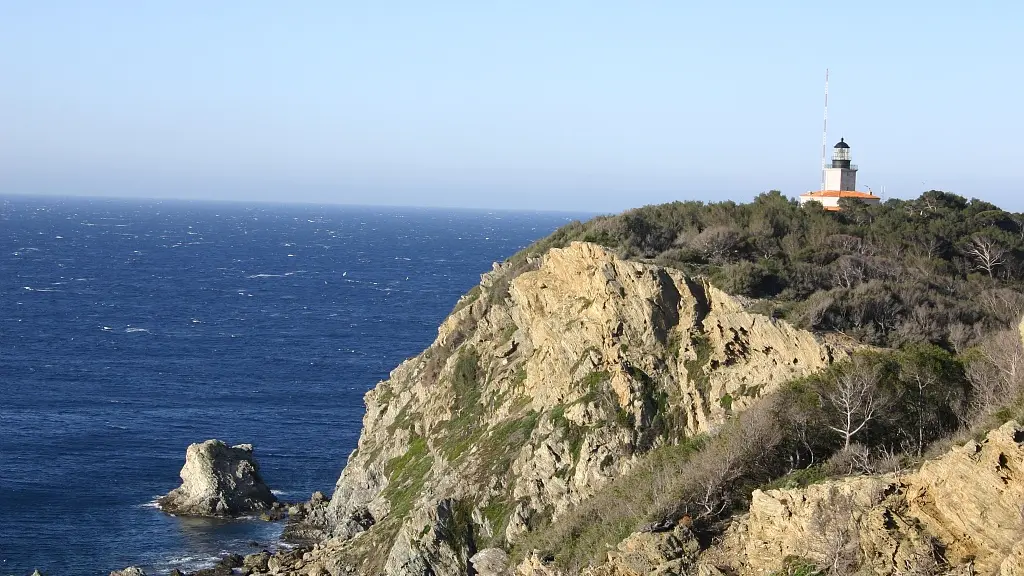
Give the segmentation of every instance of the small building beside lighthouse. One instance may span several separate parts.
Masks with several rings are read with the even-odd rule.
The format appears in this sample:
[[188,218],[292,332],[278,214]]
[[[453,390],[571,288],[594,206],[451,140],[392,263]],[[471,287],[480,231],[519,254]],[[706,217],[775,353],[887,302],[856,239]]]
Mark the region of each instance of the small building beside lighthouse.
[[844,198],[857,200],[867,204],[876,204],[880,202],[881,198],[870,193],[856,191],[856,178],[858,167],[851,162],[850,146],[842,138],[834,147],[831,165],[824,168],[824,189],[803,194],[798,198],[801,206],[813,201],[821,204],[827,211],[840,211],[839,201]]

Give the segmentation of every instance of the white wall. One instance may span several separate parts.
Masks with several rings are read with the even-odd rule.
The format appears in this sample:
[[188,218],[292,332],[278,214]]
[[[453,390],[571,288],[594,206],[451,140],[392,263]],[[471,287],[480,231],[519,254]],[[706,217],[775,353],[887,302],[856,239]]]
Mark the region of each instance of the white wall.
[[825,190],[832,191],[856,191],[856,171],[844,168],[827,168],[825,171]]

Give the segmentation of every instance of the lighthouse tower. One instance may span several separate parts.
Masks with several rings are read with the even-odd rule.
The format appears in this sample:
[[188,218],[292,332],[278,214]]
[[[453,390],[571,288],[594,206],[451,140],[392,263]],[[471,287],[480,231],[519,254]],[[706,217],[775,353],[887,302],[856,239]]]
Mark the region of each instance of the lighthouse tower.
[[833,211],[840,210],[839,202],[841,198],[855,199],[863,203],[876,204],[880,202],[881,198],[869,193],[856,191],[856,178],[858,167],[851,163],[850,147],[842,138],[834,147],[830,166],[824,168],[824,189],[819,191],[805,193],[798,198],[801,206],[809,202],[819,202],[826,210]]
[[825,168],[824,191],[856,191],[856,180],[857,166],[851,163],[850,147],[843,138],[834,147],[830,168]]

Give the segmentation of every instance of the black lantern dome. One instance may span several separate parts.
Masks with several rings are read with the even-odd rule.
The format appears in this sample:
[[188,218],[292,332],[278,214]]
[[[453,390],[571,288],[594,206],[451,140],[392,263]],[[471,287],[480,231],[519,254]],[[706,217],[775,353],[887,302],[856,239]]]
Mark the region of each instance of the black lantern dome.
[[851,168],[850,146],[842,138],[834,147],[832,162],[832,168]]

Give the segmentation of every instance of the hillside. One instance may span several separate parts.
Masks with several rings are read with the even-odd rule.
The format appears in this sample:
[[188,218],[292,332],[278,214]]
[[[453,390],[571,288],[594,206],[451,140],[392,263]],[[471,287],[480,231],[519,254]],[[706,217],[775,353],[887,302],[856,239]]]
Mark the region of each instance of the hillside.
[[[1022,345],[1015,329],[1021,314],[1019,216],[942,193],[837,214],[801,209],[771,192],[746,205],[675,203],[569,225],[488,272],[441,325],[434,343],[366,395],[367,411],[361,438],[328,502],[315,502],[287,528],[290,535],[316,539],[316,545],[273,557],[267,572],[303,574],[587,574],[794,573],[908,573],[894,559],[845,541],[842,567],[812,547],[805,550],[786,519],[818,527],[822,509],[849,515],[851,503],[829,495],[857,492],[859,510],[929,508],[913,517],[914,530],[893,536],[907,561],[933,557],[932,575],[982,557],[964,547],[983,535],[976,527],[955,531],[946,519],[927,524],[927,510],[956,508],[954,492],[930,491],[900,478],[951,447],[1020,415]],[[755,540],[777,533],[796,543],[757,556]],[[770,500],[823,503],[772,517]],[[1002,544],[985,550],[987,570],[1010,551]],[[977,250],[985,243],[997,257],[981,267]],[[848,486],[872,486],[866,497]],[[1006,529],[1024,531],[1019,517]],[[879,540],[875,531],[856,541]]]
[[914,342],[930,342],[951,350],[966,350],[985,333],[1013,325],[1024,306],[1021,290],[1024,279],[1024,215],[1003,211],[992,204],[932,190],[913,200],[891,200],[875,207],[852,202],[840,213],[800,207],[777,192],[763,193],[748,204],[684,202],[650,206],[566,226],[524,252],[535,255],[577,239],[612,248],[627,259],[651,262],[708,278],[711,283],[730,294],[756,299],[755,309],[772,316],[784,318],[799,327],[820,332],[841,332],[870,345],[895,347]]

